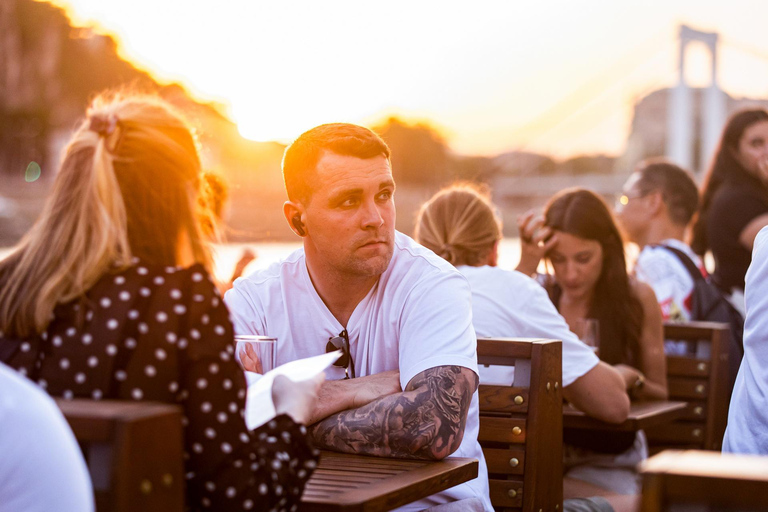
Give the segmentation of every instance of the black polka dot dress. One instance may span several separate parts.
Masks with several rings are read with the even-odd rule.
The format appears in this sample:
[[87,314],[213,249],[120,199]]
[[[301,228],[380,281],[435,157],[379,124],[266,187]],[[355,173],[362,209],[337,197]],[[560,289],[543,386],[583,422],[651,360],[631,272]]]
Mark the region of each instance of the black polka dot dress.
[[180,404],[184,409],[185,454],[188,506],[189,510],[296,510],[304,486],[316,464],[318,454],[308,443],[305,428],[284,415],[253,431],[248,432],[244,420],[246,385],[244,376],[234,359],[233,328],[221,297],[202,265],[185,268],[153,266],[138,262],[124,271],[106,275],[80,300],[58,306],[48,330],[38,337],[23,340],[8,363],[55,396],[66,398],[146,400]]

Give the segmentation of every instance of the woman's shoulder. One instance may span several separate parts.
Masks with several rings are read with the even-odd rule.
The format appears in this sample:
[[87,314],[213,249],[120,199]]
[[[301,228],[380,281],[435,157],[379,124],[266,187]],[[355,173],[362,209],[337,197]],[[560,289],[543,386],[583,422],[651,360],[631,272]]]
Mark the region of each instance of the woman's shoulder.
[[650,285],[640,280],[633,276],[630,276],[629,280],[630,284],[630,290],[643,306],[645,308],[651,305],[659,307],[655,293]]

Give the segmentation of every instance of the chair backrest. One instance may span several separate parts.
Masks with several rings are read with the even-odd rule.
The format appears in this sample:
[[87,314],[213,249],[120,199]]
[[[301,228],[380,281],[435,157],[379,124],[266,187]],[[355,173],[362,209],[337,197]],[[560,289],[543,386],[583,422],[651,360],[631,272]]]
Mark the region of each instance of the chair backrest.
[[181,410],[178,406],[146,402],[110,401],[96,401],[83,399],[67,400],[58,399],[57,403],[73,431],[85,455],[94,489],[97,512],[115,512],[144,511],[180,512],[184,510],[184,479]]
[[670,400],[688,401],[689,405],[685,416],[669,425],[647,430],[651,451],[655,453],[667,448],[720,450],[726,424],[729,402],[728,349],[730,333],[728,324],[705,322],[667,323],[663,327],[665,340],[685,341],[689,348],[687,356],[667,355],[667,375]]
[[500,338],[478,339],[478,364],[515,366],[515,379],[508,386],[480,385],[480,420],[479,439],[488,466],[491,500],[496,510],[547,511],[562,510],[562,396],[561,391],[562,359],[562,345],[561,341]]
[[641,508],[642,512],[708,512],[712,511],[753,512],[768,510],[768,457],[717,453],[710,451],[683,451],[669,450],[652,457],[642,464],[640,470],[643,481]]

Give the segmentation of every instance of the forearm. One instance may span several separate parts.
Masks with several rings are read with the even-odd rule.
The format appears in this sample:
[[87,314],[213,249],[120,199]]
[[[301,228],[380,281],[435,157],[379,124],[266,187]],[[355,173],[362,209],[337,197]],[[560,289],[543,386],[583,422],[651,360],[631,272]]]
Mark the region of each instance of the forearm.
[[332,380],[323,382],[318,393],[318,399],[316,400],[314,409],[306,423],[310,425],[329,417],[334,414],[354,407],[354,392],[349,384],[353,381],[334,381]]
[[378,399],[362,407],[337,413],[312,426],[310,431],[316,447],[351,453],[407,458],[442,459],[457,449],[463,437],[471,397],[477,385],[477,377],[472,371],[458,367],[437,367],[426,371],[414,378],[405,391]]
[[591,370],[571,384],[563,389],[563,396],[577,408],[592,417],[610,423],[621,423],[626,420],[629,411],[630,401],[626,391],[625,381],[617,370],[605,363],[601,362]]

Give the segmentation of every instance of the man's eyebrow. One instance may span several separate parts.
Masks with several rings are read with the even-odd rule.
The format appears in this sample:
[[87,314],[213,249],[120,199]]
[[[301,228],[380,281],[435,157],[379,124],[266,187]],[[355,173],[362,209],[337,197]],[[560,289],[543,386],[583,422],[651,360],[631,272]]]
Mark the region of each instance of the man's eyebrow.
[[331,200],[336,200],[346,196],[359,195],[363,193],[363,188],[352,188],[350,189],[342,189],[335,192],[331,195]]
[[390,179],[379,184],[379,190],[381,190],[387,188],[394,188],[395,184],[394,180]]

